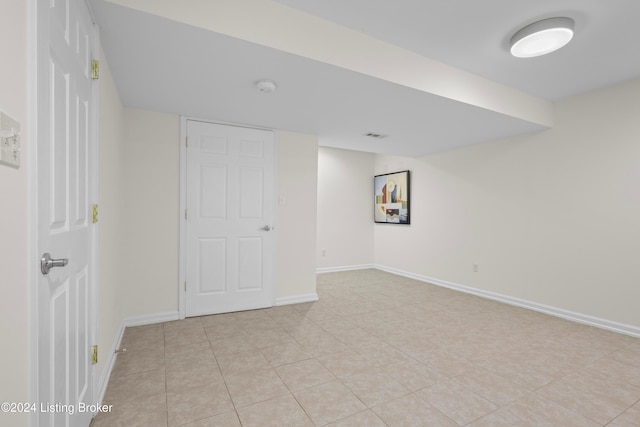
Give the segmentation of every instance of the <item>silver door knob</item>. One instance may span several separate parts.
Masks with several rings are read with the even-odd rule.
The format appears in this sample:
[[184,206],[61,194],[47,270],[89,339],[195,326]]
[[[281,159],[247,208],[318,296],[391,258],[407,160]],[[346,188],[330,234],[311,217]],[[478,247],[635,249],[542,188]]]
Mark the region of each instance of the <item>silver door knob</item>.
[[272,226],[266,225],[265,226],[261,228],[261,230],[266,231],[270,231],[274,228],[270,227]]
[[47,275],[52,268],[57,267],[63,267],[67,265],[69,260],[65,258],[61,259],[52,259],[49,253],[44,253],[41,259],[41,271],[43,275]]

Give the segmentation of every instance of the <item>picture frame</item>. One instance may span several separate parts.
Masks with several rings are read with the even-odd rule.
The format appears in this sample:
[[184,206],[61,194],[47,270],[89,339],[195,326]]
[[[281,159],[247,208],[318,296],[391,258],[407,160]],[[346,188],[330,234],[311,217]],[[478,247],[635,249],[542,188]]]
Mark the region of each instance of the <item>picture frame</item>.
[[411,196],[410,189],[410,170],[396,172],[378,175],[374,176],[374,223],[399,224],[406,225],[410,224],[410,200]]

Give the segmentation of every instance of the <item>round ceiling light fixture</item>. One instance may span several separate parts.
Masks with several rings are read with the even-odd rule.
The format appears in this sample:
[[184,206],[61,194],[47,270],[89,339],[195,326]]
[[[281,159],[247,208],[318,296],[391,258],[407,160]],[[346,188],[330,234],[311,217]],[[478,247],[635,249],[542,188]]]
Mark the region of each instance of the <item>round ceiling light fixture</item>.
[[265,79],[256,82],[255,85],[257,89],[264,93],[272,93],[276,91],[277,89],[277,85],[273,81]]
[[559,49],[567,44],[572,39],[574,32],[574,20],[567,17],[556,17],[542,20],[531,24],[521,29],[513,35],[510,42],[512,55],[519,58],[527,58],[539,56],[547,54]]

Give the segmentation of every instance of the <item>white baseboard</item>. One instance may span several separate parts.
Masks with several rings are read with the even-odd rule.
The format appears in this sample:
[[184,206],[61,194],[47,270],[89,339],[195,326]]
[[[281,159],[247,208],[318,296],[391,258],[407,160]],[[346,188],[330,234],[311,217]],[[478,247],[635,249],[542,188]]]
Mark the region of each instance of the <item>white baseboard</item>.
[[320,274],[338,272],[351,271],[367,269],[377,268],[377,266],[373,264],[364,264],[362,265],[355,265],[345,266],[331,267],[317,268],[315,273]]
[[538,303],[517,298],[506,295],[479,289],[431,277],[408,272],[393,268],[381,265],[375,265],[374,268],[397,275],[440,286],[489,299],[547,314],[584,324],[636,337],[640,337],[640,328],[634,326],[592,316]]
[[179,320],[179,311],[170,312],[151,314],[146,315],[136,316],[125,318],[123,322],[126,327],[139,326],[146,325],[171,321]]
[[318,301],[318,297],[317,293],[311,293],[309,294],[305,294],[286,297],[276,298],[275,302],[275,306],[279,306],[302,303]]
[[123,336],[125,328],[124,320],[120,326],[117,334],[113,343],[111,347],[106,355],[107,358],[105,366],[102,377],[99,379],[98,390],[98,398],[97,400],[98,404],[102,404],[106,391],[111,374],[115,365],[116,359],[116,351],[120,346]]

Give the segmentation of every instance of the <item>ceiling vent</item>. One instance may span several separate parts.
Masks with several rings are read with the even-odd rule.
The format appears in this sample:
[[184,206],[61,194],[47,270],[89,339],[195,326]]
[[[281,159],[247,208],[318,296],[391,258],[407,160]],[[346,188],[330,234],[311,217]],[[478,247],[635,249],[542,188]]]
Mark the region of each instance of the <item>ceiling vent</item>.
[[365,133],[364,136],[377,139],[381,139],[387,137],[387,135],[373,132],[367,132],[369,133]]

